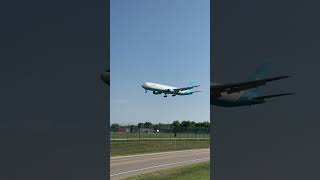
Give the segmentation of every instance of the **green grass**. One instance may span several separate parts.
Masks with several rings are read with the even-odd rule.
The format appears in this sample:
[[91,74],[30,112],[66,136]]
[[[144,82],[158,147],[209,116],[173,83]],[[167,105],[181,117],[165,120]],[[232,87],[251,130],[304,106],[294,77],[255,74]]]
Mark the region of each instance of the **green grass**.
[[209,148],[210,144],[210,139],[203,139],[199,140],[193,139],[192,140],[188,139],[189,140],[144,140],[138,141],[140,140],[130,141],[111,141],[110,144],[110,155],[113,156],[119,156],[137,154],[148,153],[159,152],[172,151],[181,150],[196,149],[205,148]]
[[[174,138],[174,133],[141,133],[139,134],[138,132],[134,133],[126,133],[114,132],[110,132],[110,138],[113,139],[121,139],[140,138]],[[209,138],[211,134],[207,133],[177,133],[176,139],[177,138]]]
[[130,177],[124,180],[151,180],[149,179],[156,180],[209,180],[210,178],[210,162],[206,162],[204,163],[199,163],[191,165],[180,167],[170,169],[162,170],[150,173],[140,175],[132,177]]

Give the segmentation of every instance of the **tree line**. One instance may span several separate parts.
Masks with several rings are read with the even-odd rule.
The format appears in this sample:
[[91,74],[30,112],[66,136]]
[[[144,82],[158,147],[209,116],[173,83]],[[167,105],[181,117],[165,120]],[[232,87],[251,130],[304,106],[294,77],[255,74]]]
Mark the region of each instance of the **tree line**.
[[199,129],[197,128],[202,129],[204,128],[209,129],[210,127],[210,123],[206,121],[202,122],[186,121],[181,121],[175,120],[177,121],[173,121],[173,123],[169,124],[161,123],[153,124],[150,122],[139,123],[136,125],[121,126],[121,125],[115,123],[110,126],[111,131],[115,131],[119,128],[142,129],[140,128],[151,128],[156,130],[157,129]]

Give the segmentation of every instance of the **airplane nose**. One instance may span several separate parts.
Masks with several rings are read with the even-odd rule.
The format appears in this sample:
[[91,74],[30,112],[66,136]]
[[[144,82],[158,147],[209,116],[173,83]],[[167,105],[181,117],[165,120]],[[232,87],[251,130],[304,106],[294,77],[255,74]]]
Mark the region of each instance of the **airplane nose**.
[[103,82],[109,85],[110,85],[110,71],[106,70],[108,71],[106,71],[102,73],[101,74],[101,78]]
[[143,89],[144,88],[147,88],[148,87],[148,83],[146,82],[142,84]]

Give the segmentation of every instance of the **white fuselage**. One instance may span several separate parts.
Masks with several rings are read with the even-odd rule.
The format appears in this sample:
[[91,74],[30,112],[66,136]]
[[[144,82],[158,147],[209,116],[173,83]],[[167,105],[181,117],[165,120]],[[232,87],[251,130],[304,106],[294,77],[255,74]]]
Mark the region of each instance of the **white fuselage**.
[[144,82],[146,83],[143,83],[142,88],[144,88],[147,92],[147,90],[152,91],[153,91],[153,94],[159,94],[164,93],[166,96],[166,94],[181,95],[187,95],[192,94],[191,92],[187,90],[181,91],[174,91],[174,89],[179,89],[176,87],[160,84],[148,82]]
[[[232,107],[249,105],[263,103],[263,101],[252,100],[250,96],[247,96],[245,95],[247,91],[245,90],[243,91],[241,91],[228,94],[229,93],[225,92],[222,93],[218,96],[215,95],[215,93],[212,93],[210,97],[211,97],[211,104],[214,105],[228,107]],[[211,83],[211,86],[220,85],[216,83],[215,83]]]

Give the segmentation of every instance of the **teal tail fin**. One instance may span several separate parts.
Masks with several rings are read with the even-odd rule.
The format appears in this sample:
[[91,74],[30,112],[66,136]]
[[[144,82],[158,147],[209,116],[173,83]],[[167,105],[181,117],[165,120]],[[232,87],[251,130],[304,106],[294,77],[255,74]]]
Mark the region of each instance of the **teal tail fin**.
[[[188,85],[191,86],[196,86],[197,84],[195,80],[191,80],[193,81],[190,81]],[[191,93],[197,92],[201,92],[199,91],[194,91],[191,89],[185,91]]]
[[[269,62],[264,62],[266,63],[261,64],[256,70],[249,78],[249,80],[259,80],[264,78],[268,75],[270,71],[271,65]],[[258,88],[252,88],[254,89],[250,89],[245,92],[244,96],[252,98],[255,97],[259,96],[259,93]]]
[[189,82],[189,85],[192,86],[196,85],[196,81],[194,80],[193,80]]
[[249,77],[249,80],[257,80],[261,79],[266,78],[267,75],[269,74],[271,65],[269,62],[265,62],[267,63],[264,63],[259,66],[258,67],[254,73]]

